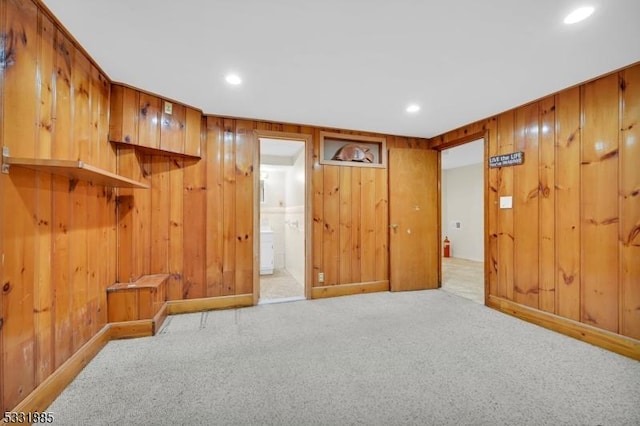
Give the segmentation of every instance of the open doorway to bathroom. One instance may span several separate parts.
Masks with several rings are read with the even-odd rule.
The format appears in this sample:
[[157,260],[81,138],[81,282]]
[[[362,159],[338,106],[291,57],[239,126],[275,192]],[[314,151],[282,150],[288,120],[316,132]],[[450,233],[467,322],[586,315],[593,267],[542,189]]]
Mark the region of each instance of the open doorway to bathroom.
[[305,299],[305,232],[306,168],[305,141],[259,137],[260,149],[259,180],[259,221],[260,227],[259,264],[260,268],[259,285],[259,303],[270,303]]
[[441,289],[481,304],[485,302],[484,286],[484,148],[484,138],[441,151],[441,240],[443,244]]

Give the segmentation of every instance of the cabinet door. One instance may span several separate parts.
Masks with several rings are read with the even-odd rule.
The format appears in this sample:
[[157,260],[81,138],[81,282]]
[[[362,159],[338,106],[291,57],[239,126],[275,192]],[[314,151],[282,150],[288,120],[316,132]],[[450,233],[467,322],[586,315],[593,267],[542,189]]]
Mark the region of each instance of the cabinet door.
[[186,108],[186,128],[185,141],[184,154],[200,157],[201,155],[201,142],[202,116],[200,111],[190,108]]
[[139,96],[138,117],[139,124],[138,139],[138,145],[158,149],[160,148],[160,137],[161,101],[158,97],[150,95],[141,92]]
[[139,92],[133,89],[114,84],[111,88],[110,119],[109,132],[109,139],[116,142],[121,142],[134,144],[138,144],[138,114]]
[[184,154],[185,126],[185,106],[173,103],[170,109],[167,106],[168,101],[162,101],[162,108],[161,129],[160,138],[160,148],[166,151]]

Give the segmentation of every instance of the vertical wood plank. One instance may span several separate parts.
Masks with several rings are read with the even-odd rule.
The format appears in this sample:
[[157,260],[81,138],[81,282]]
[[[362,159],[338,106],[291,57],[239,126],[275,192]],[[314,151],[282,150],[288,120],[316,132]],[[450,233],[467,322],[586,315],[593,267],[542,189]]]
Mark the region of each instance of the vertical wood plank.
[[38,126],[39,132],[37,143],[36,155],[40,158],[51,158],[53,131],[53,115],[54,105],[53,100],[55,79],[54,81],[55,55],[55,34],[56,30],[51,20],[42,14],[39,14],[38,43],[38,88],[40,101],[39,106]]
[[581,182],[580,178],[581,148],[580,107],[580,87],[559,92],[556,96],[556,161],[555,165],[556,185],[555,229],[556,235],[557,270],[557,284],[556,313],[563,317],[579,321],[580,317],[581,270],[580,255],[581,237],[580,209],[581,203],[580,199]]
[[52,158],[61,159],[72,159],[72,151],[71,147],[74,135],[73,134],[74,125],[73,118],[72,65],[74,61],[74,54],[75,50],[66,39],[61,31],[56,31],[56,50],[55,65],[56,69],[55,86],[54,133],[52,152]]
[[116,196],[113,188],[104,188],[103,206],[101,209],[101,216],[102,224],[101,229],[102,233],[101,244],[101,252],[106,254],[108,261],[102,272],[103,278],[101,282],[102,288],[99,295],[99,312],[98,319],[100,328],[107,323],[107,299],[106,288],[116,282],[117,266],[117,217]]
[[166,151],[178,153],[184,153],[185,123],[185,119],[186,107],[182,105],[173,103],[172,114],[165,113],[164,104],[168,101],[162,101],[161,106],[161,119],[160,142],[160,148]]
[[312,147],[313,152],[312,177],[312,218],[313,222],[312,227],[312,280],[313,286],[321,286],[325,283],[320,283],[318,278],[324,267],[323,256],[324,220],[324,168],[319,162],[320,157],[319,148],[319,129],[315,129],[313,134]]
[[[498,268],[498,296],[513,300],[514,258],[514,222],[512,209],[498,209],[498,251],[499,255]],[[513,110],[499,114],[497,123],[498,129],[498,154],[504,154],[513,152],[514,148],[514,135],[515,115]],[[498,170],[498,180],[500,183],[498,190],[498,196],[513,196],[514,185],[513,184],[513,167],[505,167]]]
[[116,171],[112,164],[107,150],[109,145],[111,145],[108,141],[108,123],[109,93],[108,84],[100,72],[95,66],[91,65],[91,92],[92,134],[91,141],[94,146],[93,156],[90,162],[98,167],[111,171]]
[[76,159],[89,162],[92,156],[91,143],[91,118],[90,103],[91,69],[89,60],[76,49],[75,50],[72,77],[73,75],[73,115],[74,137],[71,143],[71,159]]
[[138,119],[138,145],[158,149],[160,148],[160,131],[161,109],[161,101],[158,97],[143,93],[139,93],[139,97],[137,109]]
[[376,237],[375,233],[376,221],[376,183],[375,174],[376,170],[372,168],[362,168],[361,173],[361,180],[362,184],[361,191],[361,257],[361,282],[369,282],[375,280],[376,267],[375,263],[376,259]]
[[86,243],[87,267],[86,271],[87,283],[87,297],[86,306],[87,312],[85,326],[87,340],[93,336],[98,330],[98,319],[99,299],[101,291],[104,287],[104,283],[100,282],[100,275],[99,271],[101,263],[105,262],[108,257],[102,255],[99,250],[100,228],[100,197],[102,194],[102,187],[87,185],[86,210],[84,211],[86,218]]
[[201,157],[201,145],[202,123],[202,116],[201,112],[192,108],[186,108],[186,114],[185,121],[186,125],[185,132],[185,137],[184,154]]
[[31,1],[22,0],[8,3],[6,10],[6,34],[7,40],[2,41],[8,46],[12,46],[10,60],[6,61],[8,65],[3,71],[4,83],[3,104],[3,123],[11,123],[11,126],[3,126],[4,138],[4,145],[10,149],[10,155],[17,157],[31,157],[36,153],[35,124],[40,91],[37,66],[38,44],[38,28],[37,9]]
[[581,251],[582,273],[582,301],[581,321],[614,332],[618,331],[618,314],[619,250],[618,235],[619,213],[618,205],[619,109],[618,76],[614,74],[583,85],[582,118],[583,122],[581,199],[582,203]]
[[345,284],[354,282],[352,278],[351,262],[352,248],[352,229],[353,220],[351,207],[352,167],[339,167],[339,190],[338,194],[339,200],[339,227],[338,231],[340,236],[339,240],[340,254],[338,261],[338,284]]
[[169,215],[169,248],[168,257],[170,278],[168,282],[167,293],[168,300],[178,300],[183,299],[183,264],[184,260],[183,253],[184,236],[183,229],[184,220],[183,173],[183,159],[173,158],[169,162],[170,210]]
[[206,210],[206,228],[207,232],[206,245],[206,272],[207,294],[212,297],[225,295],[222,274],[223,269],[224,237],[223,216],[224,157],[223,124],[221,119],[213,117],[207,117],[207,126],[206,149],[204,158],[206,162],[207,191]]
[[554,161],[555,155],[555,100],[553,96],[544,99],[540,102],[539,165],[539,250],[539,309],[555,314],[555,298],[556,286],[555,282],[556,274],[555,261],[556,257],[555,248],[555,165]]
[[339,283],[339,255],[340,251],[339,228],[339,214],[340,202],[339,191],[340,187],[339,176],[340,167],[336,166],[324,166],[323,186],[324,188],[323,211],[324,222],[323,245],[323,263],[325,280],[324,285],[335,285]]
[[[11,176],[3,176],[0,181],[3,188],[3,198],[0,202],[5,207],[0,215],[3,233],[0,237],[3,241],[3,274],[0,278],[2,296],[2,348],[3,370],[1,375],[3,399],[2,405],[6,409],[11,409],[34,389],[36,376],[36,334],[33,311],[34,307],[35,275],[34,254],[37,242],[35,237],[38,231],[34,218],[38,214],[37,205],[36,172],[12,167]],[[4,42],[14,47],[11,57],[2,73],[2,123],[11,123],[12,125],[1,125],[2,141],[13,156],[35,156],[38,131],[34,125],[37,121],[40,86],[37,78],[38,36],[38,23],[37,8],[29,1],[6,2],[4,12],[6,22],[2,22]]]
[[119,85],[113,84],[110,90],[110,108],[109,131],[109,140],[124,142],[123,130],[124,110],[123,111],[124,103],[124,87]]
[[87,300],[88,295],[87,270],[87,182],[78,182],[70,194],[71,202],[71,208],[69,216],[69,280],[71,291],[71,303],[72,353],[78,350],[89,338],[86,327],[88,323]]
[[[150,273],[151,265],[150,247],[151,245],[151,192],[147,189],[134,189],[135,210],[134,221],[134,225],[137,236],[137,241],[133,255],[135,260],[135,269],[134,273],[136,277]],[[151,160],[152,156],[147,154],[143,155],[135,153],[138,159],[139,166],[137,169],[140,173],[136,180],[147,184],[151,183],[150,179],[151,175]]]
[[133,89],[114,84],[111,88],[110,117],[110,128],[109,139],[113,141],[138,144],[138,118],[139,92]]
[[620,334],[640,340],[640,166],[640,110],[640,64],[622,71],[621,91],[622,103],[622,120],[620,146],[620,235],[621,245],[620,249],[621,311],[621,321]]
[[375,229],[374,233],[376,238],[375,247],[375,280],[389,280],[388,265],[389,254],[388,243],[388,219],[389,215],[388,200],[388,183],[387,169],[375,169]]
[[[4,120],[4,86],[3,75],[0,73],[0,119]],[[0,409],[3,413],[11,408],[5,405],[4,390],[4,379],[0,377]],[[0,256],[4,256],[4,218],[0,213]],[[4,342],[3,333],[0,331],[0,371],[4,372]],[[8,176],[4,175],[0,173],[0,200],[5,200],[4,188],[8,183]],[[5,17],[5,2],[0,2],[0,26],[4,28],[6,24]],[[4,320],[4,292],[0,290],[0,319]],[[0,286],[4,286],[5,281],[4,262],[0,262]],[[4,146],[4,133],[0,128],[0,146]]]
[[[35,172],[26,169],[12,168],[10,183],[3,175],[4,197],[1,204],[11,206],[10,210],[4,208],[2,213],[4,248],[4,274],[1,278],[3,297],[3,352],[2,356],[5,368],[3,372],[4,407],[13,407],[35,388],[35,328],[33,311],[34,307],[34,274],[35,267],[33,254],[35,247],[34,240],[37,230],[33,217],[36,212]],[[6,131],[5,135],[10,135],[10,131]]]
[[205,296],[205,257],[206,219],[206,193],[205,160],[184,160],[184,192],[183,201],[184,211],[189,213],[189,218],[183,222],[184,233],[183,290],[184,298],[200,298]]
[[[69,276],[69,253],[70,237],[69,233],[70,221],[70,209],[69,180],[63,177],[53,176],[53,204],[52,221],[53,225],[52,280],[54,291],[54,317],[55,347],[54,360],[56,369],[72,355],[72,332],[71,287]],[[57,128],[56,135],[65,133],[65,129]]]
[[351,213],[352,217],[351,234],[350,243],[351,241],[351,266],[352,282],[356,283],[361,282],[361,214],[361,189],[362,185],[361,180],[361,167],[353,167],[352,170],[351,195]]
[[223,190],[223,234],[224,238],[223,265],[223,278],[224,290],[223,294],[230,295],[236,294],[236,246],[235,242],[236,234],[236,225],[235,221],[236,209],[236,191],[235,122],[230,119],[225,119],[223,123],[224,133],[224,142],[223,153],[224,157],[223,168],[224,177]]
[[539,193],[538,158],[539,154],[538,147],[539,117],[537,102],[517,109],[515,113],[515,150],[524,152],[524,164],[513,168],[514,180],[513,216],[514,226],[514,294],[516,302],[535,308],[539,306],[539,291],[538,276],[539,260],[538,256],[539,214],[538,191]]
[[[52,220],[51,175],[44,173],[37,173],[36,192],[37,196],[35,220],[37,231],[35,242],[35,257],[37,262],[35,267],[34,310],[35,346],[36,367],[35,385],[39,384],[53,372],[54,367],[53,312],[53,295],[51,261],[52,247],[52,235],[51,228]],[[36,155],[42,158],[51,158],[52,132],[53,93],[54,43],[55,29],[52,22],[42,14],[39,14],[38,37],[38,72],[40,101],[37,121],[39,133],[37,139]]]
[[[486,261],[485,266],[488,277],[488,294],[498,296],[498,284],[499,280],[498,271],[498,263],[502,260],[499,258],[498,245],[498,229],[499,199],[498,192],[501,185],[499,169],[495,168],[489,168],[485,165],[485,175],[486,197],[485,202],[487,205],[485,211],[487,227],[488,241],[487,253],[485,253],[485,257]],[[498,154],[497,118],[493,117],[487,122],[487,137],[484,142],[487,157],[491,157]]]
[[[117,200],[117,273],[116,277],[118,282],[128,282],[135,279],[135,271],[134,254],[136,246],[134,220],[135,213],[134,196],[134,190],[129,188],[120,188]],[[118,173],[124,176],[134,177],[134,172],[137,166],[137,161],[134,149],[126,146],[120,146],[118,149]]]
[[169,235],[170,221],[169,217],[171,200],[169,169],[170,165],[170,159],[160,156],[153,156],[151,159],[151,206],[150,223],[151,232],[150,263],[150,274],[168,273],[169,269]]
[[247,294],[252,293],[253,285],[253,240],[254,236],[253,231],[254,222],[253,217],[253,189],[254,185],[253,162],[254,142],[258,141],[253,135],[252,121],[236,120],[236,147],[235,158],[236,162],[235,169],[236,176],[235,189],[235,201],[237,206],[235,219],[236,223],[236,275],[235,279],[236,289],[236,294]]

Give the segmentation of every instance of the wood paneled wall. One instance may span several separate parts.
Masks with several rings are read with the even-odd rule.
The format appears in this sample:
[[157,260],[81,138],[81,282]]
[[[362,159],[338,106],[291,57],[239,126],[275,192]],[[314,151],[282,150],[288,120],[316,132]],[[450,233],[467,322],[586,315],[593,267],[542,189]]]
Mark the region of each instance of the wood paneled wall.
[[[10,410],[67,359],[106,323],[106,287],[115,280],[115,246],[116,236],[115,197],[111,190],[28,169],[12,166],[9,174],[0,174],[0,288],[0,350],[2,357],[0,384],[0,412]],[[78,159],[110,171],[116,171],[116,154],[107,139],[110,82],[43,12],[31,0],[1,0],[0,5],[0,83],[1,145],[9,148],[12,157]]]
[[[314,158],[312,166],[313,208],[312,250],[314,286],[322,286],[388,280],[388,194],[386,169],[328,166],[319,164],[319,136],[321,130],[336,130],[297,125],[209,116],[203,122],[202,157],[200,161],[162,156],[138,155],[130,148],[119,148],[119,173],[150,183],[152,190],[123,190],[118,198],[119,211],[118,232],[118,279],[125,280],[152,273],[172,273],[168,294],[170,300],[248,294],[252,293],[253,262],[254,130],[265,130],[312,135]],[[388,147],[427,148],[427,139],[386,136]],[[325,272],[325,283],[318,283],[318,272]],[[346,134],[355,133],[337,130]]]
[[[489,294],[632,338],[640,339],[640,167],[640,63],[625,69],[432,139],[431,146],[442,148],[488,130],[488,156],[517,151],[525,152],[524,165],[487,170]],[[498,209],[498,197],[513,195],[513,209]]]

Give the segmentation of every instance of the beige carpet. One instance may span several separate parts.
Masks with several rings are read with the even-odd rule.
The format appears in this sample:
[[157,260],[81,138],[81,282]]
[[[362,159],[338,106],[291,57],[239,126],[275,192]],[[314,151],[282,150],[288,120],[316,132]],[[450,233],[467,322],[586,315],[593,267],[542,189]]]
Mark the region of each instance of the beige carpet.
[[514,425],[521,426],[562,425],[640,425],[640,363],[514,318],[441,290],[393,293],[386,292],[289,303],[266,304],[242,309],[169,316],[156,337],[111,341],[47,410],[53,413],[56,425],[356,425]]
[[456,258],[442,258],[442,289],[453,294],[472,300],[478,303],[484,304],[484,263],[480,262]]

